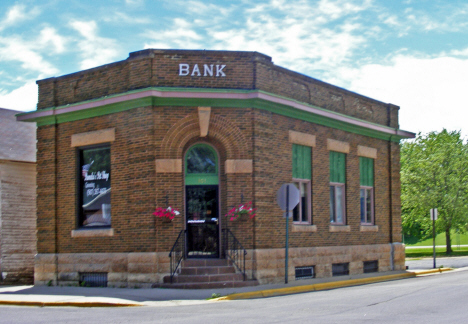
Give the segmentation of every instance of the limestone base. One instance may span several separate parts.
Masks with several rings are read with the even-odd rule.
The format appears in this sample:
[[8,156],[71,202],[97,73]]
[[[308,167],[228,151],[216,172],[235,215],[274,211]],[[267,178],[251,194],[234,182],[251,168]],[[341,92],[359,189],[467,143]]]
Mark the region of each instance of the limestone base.
[[[363,273],[363,261],[378,261],[378,271],[382,272],[405,269],[405,254],[404,245],[400,243],[393,244],[365,245],[322,247],[294,248],[289,248],[288,275],[288,282],[296,280],[295,275],[295,267],[314,266],[315,274],[316,278],[332,277],[332,264],[337,263],[349,263],[349,274],[354,275]],[[249,250],[247,256],[251,258],[246,263],[248,277],[256,278],[260,284],[264,284],[281,283],[285,281],[285,250],[284,249],[265,249]]]
[[[36,255],[34,281],[35,285],[79,285],[79,272],[107,272],[108,287],[150,287],[154,283],[162,283],[164,276],[169,275],[170,269],[170,260],[166,251],[157,253],[111,253],[41,254]],[[378,261],[378,271],[382,272],[405,269],[405,256],[404,245],[400,243],[392,244],[343,246],[327,247],[289,248],[288,281],[295,281],[295,267],[314,266],[316,278],[332,277],[332,263],[349,263],[349,275],[363,274],[363,261]],[[285,249],[259,249],[247,251],[246,262],[247,278],[257,278],[260,284],[281,283],[285,278]]]

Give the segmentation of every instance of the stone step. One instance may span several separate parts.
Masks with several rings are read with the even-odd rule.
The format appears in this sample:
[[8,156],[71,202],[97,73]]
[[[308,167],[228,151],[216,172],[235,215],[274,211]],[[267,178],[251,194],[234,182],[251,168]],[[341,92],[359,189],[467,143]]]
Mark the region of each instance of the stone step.
[[204,267],[223,266],[227,266],[231,265],[229,261],[225,259],[187,259],[182,261],[182,267]]
[[[239,273],[230,273],[228,274],[204,275],[180,275],[174,276],[173,281],[175,283],[192,283],[213,282],[224,282],[239,281],[243,281],[243,275]],[[164,283],[170,283],[170,276],[164,276]]]
[[179,275],[211,275],[220,274],[235,273],[236,271],[234,266],[214,266],[206,267],[208,266],[205,266],[201,267],[182,267],[180,272]]
[[162,288],[185,289],[197,289],[230,288],[237,288],[255,286],[259,284],[257,280],[248,280],[244,281],[240,281],[218,282],[213,282],[191,283],[172,283],[174,284],[167,283],[163,283],[155,284],[151,287],[156,288]]

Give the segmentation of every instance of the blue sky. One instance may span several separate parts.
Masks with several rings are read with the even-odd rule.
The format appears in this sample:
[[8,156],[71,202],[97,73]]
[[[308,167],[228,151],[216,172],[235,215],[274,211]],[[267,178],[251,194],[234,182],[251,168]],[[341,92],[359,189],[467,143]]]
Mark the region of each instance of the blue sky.
[[28,111],[35,110],[37,99],[36,80],[66,74],[112,62],[127,59],[129,52],[150,48],[237,50],[256,51],[271,56],[275,64],[384,102],[400,105],[400,127],[413,132],[438,131],[445,127],[450,130],[462,130],[463,135],[468,135],[468,106],[465,95],[468,91],[468,2],[464,0],[241,0],[234,1],[168,0],[40,0],[1,0],[0,5],[0,107]]

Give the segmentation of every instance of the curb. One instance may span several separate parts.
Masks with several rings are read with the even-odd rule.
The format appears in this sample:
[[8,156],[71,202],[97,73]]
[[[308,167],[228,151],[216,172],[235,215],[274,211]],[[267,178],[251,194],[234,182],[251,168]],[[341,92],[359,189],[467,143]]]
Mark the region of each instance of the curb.
[[144,306],[141,304],[129,304],[121,303],[99,302],[46,302],[24,301],[10,301],[0,300],[0,305],[11,306],[26,306],[49,307],[57,307],[61,306],[72,307],[131,307]]
[[374,283],[415,277],[421,275],[433,274],[453,270],[450,268],[441,268],[439,269],[435,269],[422,271],[408,272],[400,274],[390,275],[370,278],[354,279],[332,282],[301,286],[281,288],[267,290],[233,294],[215,299],[215,301],[234,300],[248,299],[272,297],[293,294],[317,291],[334,289],[338,288],[354,286]]
[[417,276],[424,275],[439,273],[445,272],[447,271],[451,271],[454,269],[452,268],[439,268],[435,269],[425,270],[414,271],[414,272]]

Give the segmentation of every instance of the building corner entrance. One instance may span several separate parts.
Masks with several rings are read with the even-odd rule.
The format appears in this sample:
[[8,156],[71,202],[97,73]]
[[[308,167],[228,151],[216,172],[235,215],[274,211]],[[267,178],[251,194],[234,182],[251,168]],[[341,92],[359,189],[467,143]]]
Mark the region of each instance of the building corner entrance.
[[216,151],[210,146],[206,144],[196,144],[189,148],[186,154],[185,161],[185,207],[187,238],[187,258],[218,258],[220,254],[219,191],[218,162],[218,157]]

